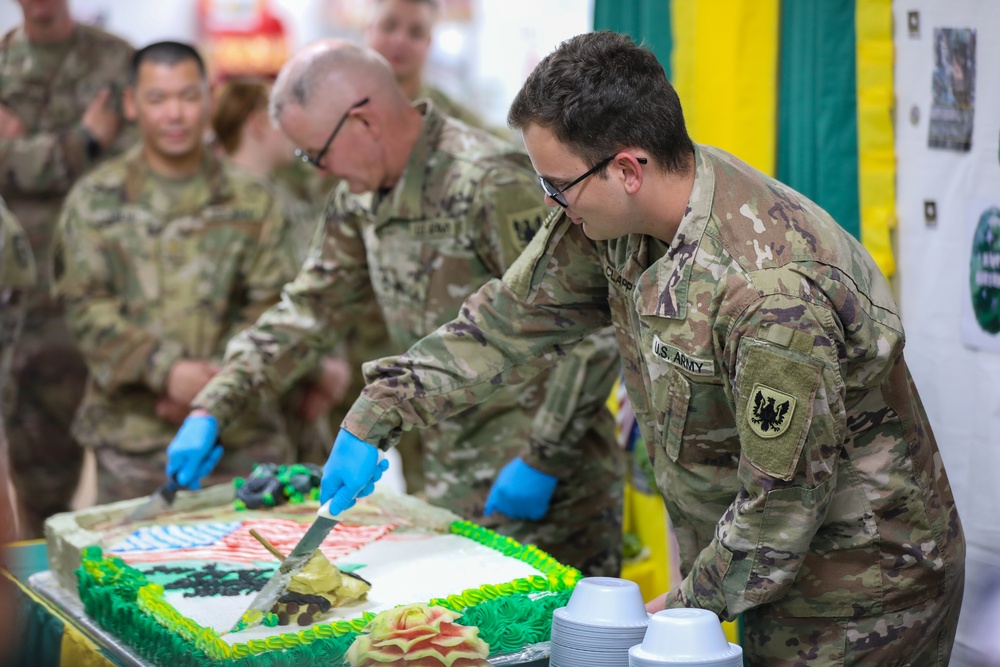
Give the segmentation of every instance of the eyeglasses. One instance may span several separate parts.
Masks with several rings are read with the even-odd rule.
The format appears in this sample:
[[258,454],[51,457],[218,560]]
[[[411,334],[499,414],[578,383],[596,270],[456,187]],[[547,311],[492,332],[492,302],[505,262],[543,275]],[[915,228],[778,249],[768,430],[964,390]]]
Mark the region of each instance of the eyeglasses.
[[[543,177],[539,175],[539,181],[544,193],[562,207],[567,209],[568,203],[563,194],[566,191],[601,169],[614,159],[618,153],[602,160],[597,164],[572,182],[560,190]],[[641,164],[647,164],[647,158],[640,157],[635,159]]]
[[366,97],[348,108],[341,117],[323,146],[314,157],[304,150],[300,149],[295,149],[295,156],[299,158],[304,162],[309,164],[318,169],[322,169],[322,161],[327,153],[334,139],[348,118],[352,111],[369,103],[370,98]]

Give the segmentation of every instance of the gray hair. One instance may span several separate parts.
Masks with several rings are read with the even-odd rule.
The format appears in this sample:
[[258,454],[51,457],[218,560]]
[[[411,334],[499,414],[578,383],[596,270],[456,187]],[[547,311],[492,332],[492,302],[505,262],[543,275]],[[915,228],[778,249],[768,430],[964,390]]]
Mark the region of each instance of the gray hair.
[[269,115],[276,124],[288,104],[306,108],[315,92],[332,83],[331,79],[336,79],[336,85],[358,97],[362,97],[374,91],[393,91],[402,96],[391,69],[383,57],[374,51],[343,40],[324,40],[308,46],[289,60],[280,72],[273,86],[269,102]]

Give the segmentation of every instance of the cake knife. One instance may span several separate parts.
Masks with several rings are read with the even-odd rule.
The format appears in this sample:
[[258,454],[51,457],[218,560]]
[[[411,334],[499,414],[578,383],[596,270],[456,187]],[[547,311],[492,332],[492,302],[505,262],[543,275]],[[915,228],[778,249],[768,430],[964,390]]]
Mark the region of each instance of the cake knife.
[[329,513],[330,500],[318,510],[316,519],[291,552],[280,565],[278,569],[259,592],[249,607],[231,629],[223,634],[241,631],[259,624],[288,586],[292,578],[302,570],[330,532],[340,522]]
[[172,504],[180,486],[175,479],[171,478],[153,493],[146,501],[131,512],[119,525],[145,520],[153,517],[168,509]]

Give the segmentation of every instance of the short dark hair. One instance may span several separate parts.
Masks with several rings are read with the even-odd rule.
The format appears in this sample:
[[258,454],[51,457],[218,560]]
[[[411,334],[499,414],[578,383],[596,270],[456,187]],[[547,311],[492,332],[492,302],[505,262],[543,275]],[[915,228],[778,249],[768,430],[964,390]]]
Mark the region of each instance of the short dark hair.
[[689,169],[693,161],[694,147],[685,125],[679,97],[667,79],[664,70],[652,52],[637,45],[628,36],[609,31],[599,31],[576,36],[562,43],[536,66],[513,101],[508,114],[508,125],[517,131],[534,123],[551,131],[557,139],[590,164],[595,164],[627,147],[641,148],[668,171],[677,173]]
[[197,65],[201,79],[206,79],[206,71],[203,59],[195,48],[190,44],[172,41],[162,41],[147,45],[133,54],[128,73],[128,84],[134,87],[138,79],[138,73],[142,62],[150,62],[168,65],[175,65],[186,60],[193,60]]

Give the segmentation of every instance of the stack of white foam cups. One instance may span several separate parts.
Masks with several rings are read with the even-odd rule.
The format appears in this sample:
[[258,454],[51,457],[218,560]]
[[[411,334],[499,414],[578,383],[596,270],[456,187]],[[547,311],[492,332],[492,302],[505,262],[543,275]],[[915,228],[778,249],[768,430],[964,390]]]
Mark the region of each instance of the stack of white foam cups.
[[554,610],[551,636],[550,667],[715,667],[742,667],[742,648],[728,641],[717,616],[709,611],[698,609],[668,609],[652,615],[647,614],[640,589],[634,582],[618,578],[596,577],[580,580],[565,607]]
[[566,606],[555,610],[553,614],[550,657],[550,667],[629,667],[629,648],[641,642],[646,632],[649,619],[639,588],[634,582],[616,578],[594,577],[580,580]]

